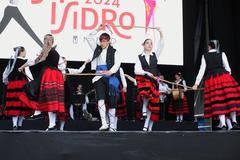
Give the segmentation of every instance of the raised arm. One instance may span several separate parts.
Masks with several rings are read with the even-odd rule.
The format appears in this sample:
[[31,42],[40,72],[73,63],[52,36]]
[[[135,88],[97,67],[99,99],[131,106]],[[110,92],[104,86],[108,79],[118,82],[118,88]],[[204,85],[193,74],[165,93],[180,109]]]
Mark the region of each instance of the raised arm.
[[97,29],[88,34],[88,36],[86,38],[87,42],[93,52],[96,48],[97,46],[97,41],[96,36],[98,32],[102,30],[102,25],[100,25]]
[[41,52],[35,60],[35,64],[39,63],[46,60],[47,57],[49,53],[52,48],[52,46],[48,44],[44,44]]
[[159,34],[159,38],[160,37],[156,43],[155,45],[156,49],[155,51],[157,58],[159,58],[161,54],[164,47],[163,33],[162,32],[160,28],[156,28]]

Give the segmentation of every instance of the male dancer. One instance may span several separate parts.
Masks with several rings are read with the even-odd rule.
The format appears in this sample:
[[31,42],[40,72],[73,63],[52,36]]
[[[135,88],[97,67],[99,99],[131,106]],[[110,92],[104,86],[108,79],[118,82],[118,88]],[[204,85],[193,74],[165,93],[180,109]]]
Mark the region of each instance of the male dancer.
[[[97,29],[89,34],[87,38],[87,41],[90,47],[94,52],[91,64],[92,70],[96,70],[96,74],[101,74],[100,76],[98,75],[94,77],[92,81],[95,85],[98,103],[98,107],[101,119],[102,125],[99,129],[101,131],[105,131],[109,129],[110,126],[110,131],[113,130],[115,122],[115,115],[118,97],[119,91],[119,81],[115,76],[114,74],[118,71],[121,63],[120,59],[119,54],[116,49],[113,48],[111,44],[111,39],[109,34],[107,33],[102,33],[99,38],[100,44],[97,44],[95,38],[96,34],[102,30],[103,30],[103,26],[101,24]],[[110,123],[109,127],[106,120],[106,109],[105,104],[107,100],[107,104],[109,109],[108,111]]]

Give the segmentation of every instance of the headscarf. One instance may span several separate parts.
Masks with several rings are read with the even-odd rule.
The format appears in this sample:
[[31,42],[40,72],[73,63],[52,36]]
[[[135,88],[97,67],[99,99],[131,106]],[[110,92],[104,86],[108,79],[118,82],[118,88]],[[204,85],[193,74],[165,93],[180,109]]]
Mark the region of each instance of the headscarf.
[[[21,47],[20,46],[15,48],[14,49],[15,53],[11,56],[8,62],[8,64],[5,69],[3,73],[3,78],[2,80],[4,84],[8,84],[8,77],[13,70],[14,67],[18,56],[18,53]],[[12,61],[12,65],[11,63]]]
[[210,45],[212,49],[216,49],[218,53],[219,51],[220,53],[220,45],[218,40],[210,40],[208,43],[209,47]]

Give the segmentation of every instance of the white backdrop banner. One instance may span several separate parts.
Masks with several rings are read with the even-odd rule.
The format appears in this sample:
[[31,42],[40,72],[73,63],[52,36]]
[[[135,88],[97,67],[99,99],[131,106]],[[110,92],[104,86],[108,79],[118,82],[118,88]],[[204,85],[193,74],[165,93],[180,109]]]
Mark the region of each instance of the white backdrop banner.
[[121,53],[123,62],[128,63],[134,63],[138,54],[143,51],[142,43],[147,38],[151,38],[155,43],[159,37],[158,32],[150,27],[160,27],[164,36],[164,48],[159,58],[159,64],[178,65],[183,65],[183,28],[182,5],[182,0],[14,0],[0,0],[0,58],[9,58],[13,51],[13,47],[21,45],[27,49],[27,57],[34,58],[41,50],[40,44],[45,34],[50,33],[54,35],[58,52],[69,60],[78,61],[83,61],[91,57],[93,54],[85,39],[87,35],[101,24],[108,24],[112,27],[113,46]]

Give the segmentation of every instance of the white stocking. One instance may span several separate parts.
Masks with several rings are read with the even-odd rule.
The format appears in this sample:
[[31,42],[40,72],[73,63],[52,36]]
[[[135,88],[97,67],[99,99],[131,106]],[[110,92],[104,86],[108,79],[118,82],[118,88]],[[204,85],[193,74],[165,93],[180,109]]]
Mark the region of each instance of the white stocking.
[[23,116],[19,116],[18,121],[18,126],[22,127],[23,122],[24,118]]
[[102,126],[107,126],[106,115],[106,109],[104,100],[98,100],[98,107],[99,113],[101,118]]
[[49,125],[48,128],[51,128],[55,126],[56,124],[56,113],[52,112],[48,112],[49,121]]
[[219,115],[220,125],[219,123],[220,127],[220,128],[224,126],[226,126],[225,117],[225,115]]
[[18,118],[18,116],[13,116],[12,118],[13,126],[17,126]]

